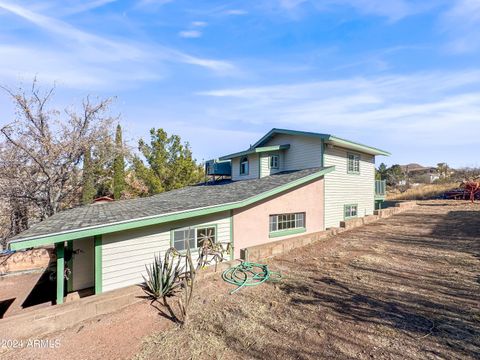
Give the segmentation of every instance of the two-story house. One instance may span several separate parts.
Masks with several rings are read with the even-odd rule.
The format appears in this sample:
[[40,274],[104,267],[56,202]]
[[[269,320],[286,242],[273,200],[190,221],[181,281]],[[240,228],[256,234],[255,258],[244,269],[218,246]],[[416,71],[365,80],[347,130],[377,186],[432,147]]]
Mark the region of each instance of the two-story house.
[[10,241],[9,246],[14,250],[55,244],[57,255],[57,272],[62,273],[67,266],[71,273],[65,285],[62,277],[57,275],[57,303],[62,303],[66,293],[90,288],[99,293],[143,282],[145,266],[151,263],[155,254],[164,253],[170,246],[184,252],[187,247],[196,251],[207,238],[220,244],[230,251],[230,258],[240,258],[242,250],[260,244],[287,238],[303,233],[316,233],[331,227],[338,227],[341,220],[373,214],[375,204],[384,194],[384,184],[375,181],[375,155],[390,155],[383,150],[324,134],[278,129],[273,129],[246,150],[221,157],[218,161],[207,162],[206,170],[209,175],[228,176],[232,179],[201,184],[163,193],[149,197],[88,205],[61,212],[21,233]]

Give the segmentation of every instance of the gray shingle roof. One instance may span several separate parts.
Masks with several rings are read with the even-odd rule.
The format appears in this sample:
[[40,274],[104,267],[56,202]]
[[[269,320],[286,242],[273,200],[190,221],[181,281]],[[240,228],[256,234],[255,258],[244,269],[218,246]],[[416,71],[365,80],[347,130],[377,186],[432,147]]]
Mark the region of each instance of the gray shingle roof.
[[42,222],[34,225],[29,229],[14,237],[11,241],[18,241],[24,239],[77,230],[94,226],[106,225],[153,216],[191,210],[242,201],[302,178],[319,172],[322,168],[313,168],[303,170],[279,173],[259,179],[236,181],[230,181],[217,184],[191,186],[148,197],[104,203],[99,203],[75,208],[58,213]]

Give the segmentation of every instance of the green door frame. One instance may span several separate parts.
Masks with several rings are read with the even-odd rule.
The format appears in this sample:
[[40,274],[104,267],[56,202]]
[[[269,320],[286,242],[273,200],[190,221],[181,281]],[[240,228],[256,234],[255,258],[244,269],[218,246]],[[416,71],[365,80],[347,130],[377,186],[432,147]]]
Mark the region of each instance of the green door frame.
[[95,270],[94,268],[95,278],[95,294],[99,294],[102,293],[102,235],[95,235],[94,238],[94,264]]
[[56,285],[56,304],[63,304],[64,294],[64,253],[65,243],[61,242],[56,244],[57,269],[56,280],[57,284]]

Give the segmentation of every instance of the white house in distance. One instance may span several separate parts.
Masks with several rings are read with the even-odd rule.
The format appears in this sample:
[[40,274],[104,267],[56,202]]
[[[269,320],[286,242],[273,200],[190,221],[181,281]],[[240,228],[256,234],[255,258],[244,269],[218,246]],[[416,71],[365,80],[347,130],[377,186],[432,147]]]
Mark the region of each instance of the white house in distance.
[[375,203],[384,199],[384,183],[375,181],[375,156],[390,154],[379,149],[325,134],[279,129],[273,129],[247,150],[224,156],[206,163],[208,175],[230,175],[231,179],[196,185],[144,198],[92,204],[61,212],[21,233],[9,242],[9,247],[14,250],[55,244],[57,255],[57,272],[62,274],[66,266],[72,272],[67,281],[57,275],[57,303],[62,303],[67,293],[89,288],[99,293],[141,283],[145,274],[145,265],[152,263],[155,254],[162,253],[172,246],[183,252],[188,246],[195,251],[206,238],[230,247],[232,259],[241,257],[242,250],[260,244],[310,233],[320,232],[332,227],[337,227],[342,220],[373,214]]

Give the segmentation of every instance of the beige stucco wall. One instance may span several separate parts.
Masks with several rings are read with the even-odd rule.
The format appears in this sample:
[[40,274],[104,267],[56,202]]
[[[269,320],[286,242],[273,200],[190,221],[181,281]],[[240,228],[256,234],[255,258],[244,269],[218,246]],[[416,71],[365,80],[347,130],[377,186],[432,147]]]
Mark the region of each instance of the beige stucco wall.
[[316,232],[324,230],[324,211],[323,190],[324,182],[323,177],[318,180],[293,189],[279,196],[273,197],[247,207],[233,211],[233,228],[234,254],[235,258],[240,258],[240,249],[268,242],[280,240],[289,236],[281,237],[269,238],[269,215],[283,213],[306,212],[306,233]]

